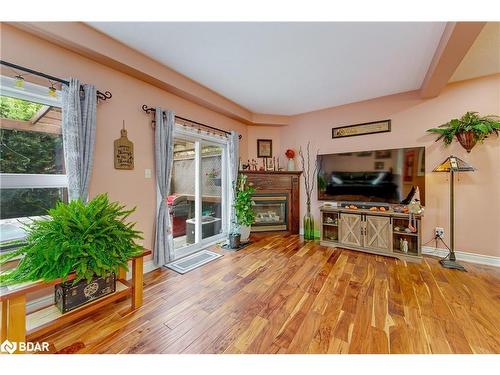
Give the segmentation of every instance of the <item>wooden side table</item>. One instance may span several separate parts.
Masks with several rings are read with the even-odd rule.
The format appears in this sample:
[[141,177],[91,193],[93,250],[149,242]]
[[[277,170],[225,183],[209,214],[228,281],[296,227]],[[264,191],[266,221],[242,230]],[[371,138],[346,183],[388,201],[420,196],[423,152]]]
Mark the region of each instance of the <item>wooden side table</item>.
[[[142,254],[131,259],[132,265],[132,277],[131,282],[126,280],[126,273],[123,268],[118,272],[115,292],[66,313],[62,314],[54,304],[26,315],[26,294],[55,285],[63,281],[59,279],[48,282],[39,281],[16,287],[0,287],[1,316],[0,341],[8,340],[12,342],[22,342],[29,341],[72,321],[88,314],[104,306],[131,294],[131,309],[138,309],[143,303],[143,259],[152,252],[146,249]],[[70,274],[66,281],[75,279],[75,274]]]

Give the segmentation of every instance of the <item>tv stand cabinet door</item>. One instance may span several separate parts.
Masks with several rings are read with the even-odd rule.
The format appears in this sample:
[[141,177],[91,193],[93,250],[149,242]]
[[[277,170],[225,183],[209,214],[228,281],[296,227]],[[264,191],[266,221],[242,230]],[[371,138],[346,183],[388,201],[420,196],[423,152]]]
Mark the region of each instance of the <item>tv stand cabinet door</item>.
[[362,224],[362,214],[354,214],[340,213],[340,234],[339,239],[341,244],[352,246],[363,247]]
[[390,217],[378,216],[374,216],[366,215],[365,220],[365,226],[364,247],[370,249],[388,252],[392,252],[392,228],[391,221]]

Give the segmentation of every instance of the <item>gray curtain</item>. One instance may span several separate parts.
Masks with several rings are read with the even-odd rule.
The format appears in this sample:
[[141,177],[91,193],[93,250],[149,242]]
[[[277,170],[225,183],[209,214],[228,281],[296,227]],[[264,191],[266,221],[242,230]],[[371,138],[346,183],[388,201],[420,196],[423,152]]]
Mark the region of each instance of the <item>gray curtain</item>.
[[160,202],[157,213],[155,240],[154,249],[154,262],[158,265],[164,265],[170,262],[174,259],[174,251],[172,227],[169,210],[167,203],[167,198],[169,193],[173,166],[173,135],[175,119],[175,112],[168,110],[164,111],[158,107],[155,116],[155,163],[157,187]]
[[62,96],[62,128],[64,151],[65,163],[68,179],[68,191],[70,200],[79,199],[86,202],[88,198],[88,189],[92,171],[96,126],[96,88],[92,85],[83,85],[83,91],[80,90],[81,85],[78,79],[71,78],[68,85],[63,85]]
[[236,220],[233,202],[234,202],[235,185],[237,180],[239,168],[239,133],[235,131],[232,131],[229,137],[229,161],[230,173],[231,189],[230,200],[231,204],[230,221],[230,231],[232,231],[236,228],[234,224]]

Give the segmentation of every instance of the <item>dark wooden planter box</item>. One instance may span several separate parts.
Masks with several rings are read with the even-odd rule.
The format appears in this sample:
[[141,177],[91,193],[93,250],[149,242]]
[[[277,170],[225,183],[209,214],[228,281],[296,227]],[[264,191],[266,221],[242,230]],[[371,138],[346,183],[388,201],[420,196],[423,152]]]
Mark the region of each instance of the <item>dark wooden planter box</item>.
[[74,285],[72,280],[55,285],[55,301],[56,305],[63,314],[84,305],[92,301],[101,298],[116,291],[116,275],[112,273],[104,277],[95,277],[89,284],[85,279],[75,284]]

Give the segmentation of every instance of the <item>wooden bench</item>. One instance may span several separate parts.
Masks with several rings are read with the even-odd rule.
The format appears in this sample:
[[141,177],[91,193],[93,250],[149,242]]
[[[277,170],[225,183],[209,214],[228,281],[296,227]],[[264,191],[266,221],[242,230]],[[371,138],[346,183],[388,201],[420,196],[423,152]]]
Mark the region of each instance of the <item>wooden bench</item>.
[[[1,312],[0,343],[7,339],[12,342],[21,342],[30,341],[94,311],[110,303],[131,295],[131,309],[138,309],[143,303],[143,258],[152,252],[146,249],[142,254],[131,259],[132,265],[132,277],[131,282],[126,280],[126,272],[123,268],[118,272],[115,292],[66,313],[62,314],[54,304],[26,315],[26,294],[34,292],[55,285],[63,281],[62,279],[57,279],[50,282],[39,281],[19,286],[0,287],[0,300],[2,308]],[[71,281],[76,277],[73,273],[68,276],[67,281]]]

